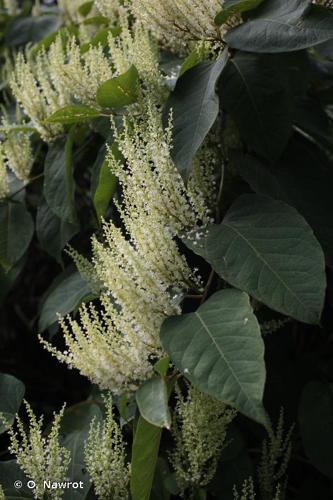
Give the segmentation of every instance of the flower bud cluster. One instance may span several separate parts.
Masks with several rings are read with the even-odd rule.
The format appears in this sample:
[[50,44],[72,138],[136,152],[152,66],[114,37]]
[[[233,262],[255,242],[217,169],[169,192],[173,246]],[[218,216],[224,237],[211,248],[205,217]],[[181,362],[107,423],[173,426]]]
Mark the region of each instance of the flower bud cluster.
[[85,464],[94,485],[95,493],[98,499],[103,500],[109,499],[116,500],[127,500],[129,496],[130,465],[126,463],[125,445],[123,439],[121,430],[113,415],[112,401],[111,397],[105,400],[106,406],[106,417],[103,423],[98,422],[94,419],[91,424],[84,451],[85,460]]
[[42,434],[43,418],[37,419],[29,404],[25,402],[26,409],[29,419],[29,429],[26,433],[23,422],[18,416],[16,421],[18,432],[14,431],[13,428],[9,428],[10,444],[9,451],[14,455],[18,464],[29,479],[30,479],[36,484],[32,491],[36,499],[46,498],[51,500],[57,500],[61,498],[63,493],[61,489],[44,490],[44,481],[52,481],[61,482],[65,481],[67,471],[70,461],[70,452],[59,444],[59,438],[60,422],[64,412],[64,408],[57,414],[55,414],[51,429],[47,437]]
[[176,473],[177,483],[183,493],[187,491],[192,492],[197,488],[206,486],[212,479],[216,471],[220,452],[226,444],[226,437],[227,429],[236,414],[235,410],[203,393],[191,385],[185,398],[178,388],[176,407],[172,431],[176,445],[170,454],[170,461]]

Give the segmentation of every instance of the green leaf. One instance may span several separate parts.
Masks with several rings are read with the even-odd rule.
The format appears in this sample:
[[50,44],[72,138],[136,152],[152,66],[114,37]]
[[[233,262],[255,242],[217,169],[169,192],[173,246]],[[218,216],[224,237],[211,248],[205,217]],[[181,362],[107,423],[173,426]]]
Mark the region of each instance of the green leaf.
[[333,384],[318,382],[311,382],[304,387],[299,408],[299,422],[303,445],[307,456],[313,465],[321,472],[333,480],[333,471],[332,467],[333,459],[333,450],[332,446],[333,438]]
[[170,361],[168,357],[165,357],[161,359],[156,363],[155,362],[154,368],[155,372],[159,374],[160,376],[165,377],[167,373],[169,367],[169,363]]
[[185,72],[189,70],[204,60],[207,51],[205,46],[200,46],[202,47],[195,47],[192,51],[186,58],[181,66],[180,70],[179,71],[179,76],[182,76]]
[[76,217],[74,203],[74,189],[72,157],[73,135],[74,134],[70,133],[66,139],[60,138],[50,145],[45,161],[44,174],[44,195],[47,203],[50,208],[60,219],[72,224],[76,223]]
[[61,20],[58,16],[52,15],[45,15],[38,17],[17,17],[12,20],[8,26],[5,35],[5,42],[8,47],[16,47],[27,44],[29,42],[35,43],[39,41],[49,34],[58,30],[61,24]]
[[[94,205],[98,219],[103,216],[104,216],[111,200],[116,190],[117,184],[117,178],[112,172],[109,163],[105,158],[106,154],[106,147],[104,144],[99,152],[96,160],[92,168],[92,175],[91,188]],[[113,154],[117,154],[117,147],[115,143],[112,144],[111,150]]]
[[81,123],[101,116],[100,111],[85,105],[77,104],[75,105],[70,105],[60,109],[55,112],[46,119],[44,123],[53,123],[70,124]]
[[132,500],[149,500],[155,473],[162,431],[162,429],[153,425],[148,422],[140,415],[137,425],[132,448],[131,472],[130,491],[131,489]]
[[89,478],[89,474],[85,467],[84,452],[84,448],[85,442],[88,436],[88,430],[84,430],[80,431],[76,431],[67,435],[60,444],[67,448],[71,453],[71,459],[67,475],[71,479],[69,481],[78,482],[82,481],[84,487],[78,489],[70,488],[66,489],[63,496],[62,495],[63,500],[74,500],[76,499],[83,500],[87,498],[91,485]]
[[310,0],[289,0],[287,3],[279,0],[267,0],[255,11],[255,15],[251,19],[230,31],[225,38],[226,43],[232,48],[252,52],[270,53],[294,51],[312,47],[333,38],[333,11],[319,6],[313,5],[310,9]]
[[51,33],[46,36],[31,49],[31,53],[34,57],[38,52],[45,49],[48,49],[55,40],[56,40],[59,35],[64,43],[66,43],[73,37],[78,38],[78,28],[75,26],[67,26],[63,27],[56,31]]
[[243,178],[249,183],[253,190],[258,193],[282,200],[294,207],[298,210],[312,227],[325,252],[328,265],[333,269],[333,220],[331,215],[332,210],[333,174],[331,164],[322,152],[312,144],[303,140],[293,140],[279,162],[274,168],[263,164],[251,156],[237,156],[236,166]]
[[315,324],[319,322],[324,302],[326,285],[325,264],[323,252],[311,229],[301,215],[293,208],[282,202],[254,194],[241,196],[233,205],[220,225],[211,225],[195,234],[195,238],[184,242],[197,253],[205,258],[212,266],[214,270],[233,286],[245,291],[259,301],[273,309],[303,322]]
[[69,223],[61,219],[51,211],[45,200],[42,200],[37,210],[36,229],[37,237],[42,249],[57,260],[60,264],[62,261],[61,255],[64,247],[79,230],[79,225]]
[[0,265],[7,271],[24,255],[32,239],[34,231],[34,225],[31,215],[23,204],[9,202],[9,203],[0,204]]
[[6,272],[5,270],[0,267],[0,304],[3,303],[11,289],[15,285],[16,281],[21,274],[23,270],[26,263],[26,256],[22,257],[10,270]]
[[[15,460],[8,461],[0,461],[0,483],[3,488],[6,500],[30,500],[34,498],[31,490],[27,486],[27,478]],[[16,481],[21,481],[22,485],[22,488],[15,488],[14,483]]]
[[85,17],[86,16],[90,13],[93,7],[94,3],[94,1],[92,0],[84,3],[79,6],[78,11],[80,14],[81,15]]
[[100,45],[100,46],[105,47],[107,44],[108,39],[108,35],[111,33],[114,37],[118,36],[121,32],[122,30],[120,26],[115,26],[113,27],[108,28],[98,31],[96,34],[91,40],[91,41],[83,44],[80,49],[81,54],[83,54],[87,52],[91,47],[96,47]]
[[160,377],[154,377],[143,384],[138,390],[136,394],[136,400],[141,414],[146,421],[158,427],[164,427],[170,430],[171,422],[171,416],[168,404],[168,390],[164,378]]
[[133,64],[128,71],[101,84],[97,91],[96,98],[99,105],[106,108],[120,108],[135,103],[138,97],[139,79],[139,75],[137,70]]
[[98,26],[103,25],[107,25],[109,24],[109,20],[108,18],[101,15],[99,16],[95,16],[85,19],[82,23],[82,24],[87,25],[96,25]]
[[42,307],[39,322],[39,331],[43,331],[58,320],[58,315],[59,313],[62,317],[72,311],[86,299],[91,297],[92,293],[88,285],[77,271],[63,278],[47,297]]
[[226,0],[223,4],[223,8],[221,12],[215,17],[215,23],[219,26],[226,22],[229,18],[235,15],[246,11],[253,10],[261,4],[263,0]]
[[25,391],[25,387],[22,382],[11,375],[5,374],[0,374],[0,414],[2,414],[8,422],[9,425],[5,425],[0,419],[0,434],[9,428],[13,423],[15,419],[16,414],[19,409],[23,399]]
[[75,432],[88,431],[92,420],[94,417],[98,421],[102,420],[102,412],[99,406],[91,400],[87,400],[66,408],[64,415],[61,421],[61,434],[67,435]]
[[216,85],[221,73],[227,62],[228,56],[227,50],[225,50],[216,61],[202,63],[187,71],[178,79],[175,89],[171,94],[167,102],[165,112],[165,121],[167,121],[171,110],[173,115],[173,143],[172,156],[182,176],[186,178],[189,173],[193,159],[195,155],[215,121],[217,117],[219,109],[219,100],[215,90]]
[[267,426],[268,422],[262,402],[265,379],[264,346],[258,322],[250,306],[249,298],[245,293],[232,289],[218,291],[193,313],[169,318],[163,323],[160,334],[162,345],[178,369],[182,371],[187,378],[202,391],[209,394],[215,398],[229,404],[248,417]]
[[240,131],[241,136],[250,148],[269,159],[274,159],[280,155],[284,149],[292,132],[292,103],[289,93],[289,82],[284,81],[280,66],[275,64],[275,60],[264,56],[253,54],[240,53],[231,59],[223,72],[220,83],[222,105],[231,115]]

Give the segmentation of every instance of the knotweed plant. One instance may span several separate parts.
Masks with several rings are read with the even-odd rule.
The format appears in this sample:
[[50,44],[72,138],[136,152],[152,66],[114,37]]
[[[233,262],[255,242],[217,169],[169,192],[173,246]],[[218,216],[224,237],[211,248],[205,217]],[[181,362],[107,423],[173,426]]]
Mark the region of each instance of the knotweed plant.
[[85,444],[85,465],[94,484],[94,489],[97,497],[101,500],[113,499],[114,500],[125,500],[129,498],[129,489],[130,467],[126,462],[125,446],[122,435],[122,432],[114,417],[111,397],[105,399],[106,409],[106,417],[102,424],[98,422],[94,419],[91,423],[88,439]]
[[177,400],[172,431],[176,445],[170,454],[170,462],[176,473],[177,483],[184,495],[187,489],[191,494],[198,488],[206,486],[212,479],[216,471],[219,456],[221,451],[226,444],[226,434],[229,425],[236,416],[236,412],[223,403],[218,401],[203,393],[193,386],[189,386],[187,397],[183,396],[178,388],[177,395]]
[[25,402],[26,409],[29,421],[29,428],[27,433],[23,422],[17,415],[16,419],[17,431],[10,427],[9,429],[10,445],[9,450],[15,457],[18,464],[27,477],[36,484],[32,491],[36,499],[46,499],[57,500],[61,498],[63,492],[60,488],[56,489],[45,489],[43,481],[62,482],[66,480],[66,476],[70,461],[70,452],[59,444],[59,437],[60,423],[64,412],[64,408],[57,414],[55,414],[49,434],[45,436],[42,431],[43,425],[43,417],[37,419],[29,404]]
[[[122,201],[117,204],[123,229],[110,222],[103,222],[103,242],[94,236],[92,243],[95,272],[104,289],[100,299],[102,310],[98,311],[93,304],[81,306],[79,321],[68,317],[61,322],[68,350],[61,354],[47,344],[48,349],[62,361],[77,369],[101,387],[118,394],[136,389],[141,381],[152,376],[152,361],[163,355],[159,339],[159,329],[164,319],[168,316],[181,313],[178,297],[182,290],[201,287],[200,281],[179,251],[175,238],[184,229],[193,227],[200,222],[207,223],[211,218],[209,209],[203,204],[204,196],[198,197],[198,186],[187,189],[171,158],[171,125],[164,131],[160,113],[149,99],[146,103],[146,117],[137,119],[132,116],[124,120],[122,131],[114,131],[117,144],[124,161],[120,161],[110,152],[109,157],[110,167],[119,180],[122,190]],[[208,168],[207,176],[212,174]]]

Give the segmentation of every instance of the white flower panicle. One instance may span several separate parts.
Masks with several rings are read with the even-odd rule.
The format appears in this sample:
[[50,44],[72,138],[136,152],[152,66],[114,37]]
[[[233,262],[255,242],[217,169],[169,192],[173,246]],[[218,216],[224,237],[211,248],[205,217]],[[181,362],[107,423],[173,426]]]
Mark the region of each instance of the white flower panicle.
[[122,2],[119,0],[95,0],[95,5],[98,10],[101,14],[110,19],[111,23],[115,23],[118,20],[119,16],[123,14],[124,10],[126,10],[126,2]]
[[258,470],[258,474],[261,496],[263,500],[283,500],[287,480],[286,473],[292,450],[292,444],[291,440],[293,429],[293,425],[287,433],[284,432],[284,417],[283,410],[281,410],[278,423],[275,432],[271,431],[269,438],[263,442],[261,461]]
[[80,47],[74,36],[64,48],[61,36],[50,46],[48,57],[52,81],[56,87],[62,92],[66,89],[66,97],[69,101],[78,102],[89,105],[96,105],[96,93],[100,84],[114,76],[109,58],[104,54],[102,46],[92,47],[81,56]]
[[45,141],[49,141],[64,131],[63,126],[59,124],[45,124],[45,119],[53,113],[63,107],[72,103],[80,103],[97,107],[96,98],[97,90],[102,83],[128,70],[133,63],[137,68],[144,88],[156,95],[159,101],[164,95],[163,80],[158,65],[157,49],[150,35],[139,22],[134,23],[130,30],[126,12],[120,19],[121,32],[116,38],[110,33],[108,39],[108,50],[111,56],[107,55],[100,44],[96,47],[92,46],[82,55],[80,45],[74,37],[65,44],[60,34],[47,50],[40,50],[34,58],[18,54],[10,84],[14,95],[26,114],[31,120]]
[[16,61],[14,70],[10,84],[13,94],[44,140],[48,141],[63,131],[63,127],[58,124],[47,124],[43,121],[50,115],[58,109],[66,105],[70,102],[70,95],[62,83],[52,79],[52,61],[45,51],[41,51],[36,57],[36,61],[25,57],[22,53],[18,54]]
[[70,452],[59,445],[59,436],[60,422],[64,412],[64,407],[59,413],[55,415],[49,435],[45,438],[42,433],[43,418],[37,419],[28,403],[25,402],[26,409],[29,419],[29,431],[26,433],[23,422],[17,416],[17,423],[18,433],[11,428],[9,429],[10,443],[9,451],[15,455],[17,462],[27,477],[34,481],[36,485],[33,491],[35,499],[45,498],[56,500],[61,499],[63,491],[59,489],[44,490],[44,481],[52,481],[61,482],[65,481],[67,471],[70,461]]
[[3,147],[0,143],[0,201],[6,197],[9,193],[9,187],[8,183],[7,170],[3,148]]
[[16,0],[4,0],[4,7],[7,11],[9,15],[16,15],[18,12],[18,1]]
[[190,41],[196,41],[205,40],[213,42],[217,42],[222,41],[224,34],[229,28],[229,23],[220,27],[215,24],[215,17],[221,10],[222,4],[221,0],[207,0],[203,2],[200,0],[133,0],[133,11],[136,17],[142,21],[148,29],[151,29],[155,36],[170,45],[170,42],[176,44],[184,44]]
[[110,153],[109,158],[111,170],[118,177],[122,190],[122,203],[117,204],[124,230],[116,226],[113,222],[103,223],[104,242],[93,237],[93,262],[96,275],[104,290],[101,296],[102,310],[98,312],[92,304],[81,307],[79,320],[68,318],[61,321],[68,350],[61,354],[44,342],[49,350],[62,361],[77,369],[101,387],[118,394],[128,391],[134,391],[142,381],[150,377],[153,373],[152,360],[160,357],[162,353],[159,337],[160,327],[165,317],[181,313],[176,297],[183,289],[200,287],[201,283],[180,253],[174,238],[183,230],[195,227],[200,220],[206,223],[210,220],[209,210],[201,203],[197,206],[196,201],[186,189],[183,181],[171,159],[171,129],[163,130],[160,113],[150,102],[146,101],[146,115],[137,120],[133,115],[125,119],[122,132],[115,131],[115,139],[125,162],[120,162]]
[[170,461],[176,473],[177,483],[183,493],[188,489],[192,491],[197,488],[206,486],[212,479],[216,471],[220,453],[226,443],[227,428],[236,415],[236,411],[222,403],[203,393],[191,385],[185,398],[178,388],[177,395],[177,400],[172,431],[175,441],[175,447],[170,454]]
[[2,143],[2,151],[5,158],[6,165],[12,170],[18,179],[22,181],[27,181],[34,161],[31,144],[30,135],[24,132],[18,132],[11,130],[11,126],[6,118],[3,118],[2,123],[2,129],[5,135],[5,138]]
[[5,497],[3,488],[0,484],[0,500],[5,500]]
[[85,464],[94,486],[95,493],[99,500],[127,500],[129,496],[130,465],[126,463],[125,445],[122,436],[121,430],[114,417],[111,396],[105,401],[106,405],[106,417],[103,423],[97,422],[95,418],[91,424],[88,438],[85,444]]
[[256,498],[253,481],[254,480],[250,477],[249,479],[244,480],[244,481],[242,485],[240,494],[237,490],[235,486],[233,496],[234,500],[255,500]]
[[318,5],[333,9],[333,0],[312,0],[312,3]]

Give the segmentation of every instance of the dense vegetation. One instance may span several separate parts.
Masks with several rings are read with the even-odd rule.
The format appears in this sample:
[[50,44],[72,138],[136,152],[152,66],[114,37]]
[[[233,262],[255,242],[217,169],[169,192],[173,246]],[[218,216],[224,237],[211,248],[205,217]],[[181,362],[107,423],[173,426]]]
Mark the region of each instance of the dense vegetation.
[[333,1],[329,0],[93,0],[32,1],[2,0],[0,4],[1,112],[0,149],[0,499],[62,499],[167,500],[173,498],[239,500],[324,500],[333,498],[333,340],[332,332],[333,198]]

